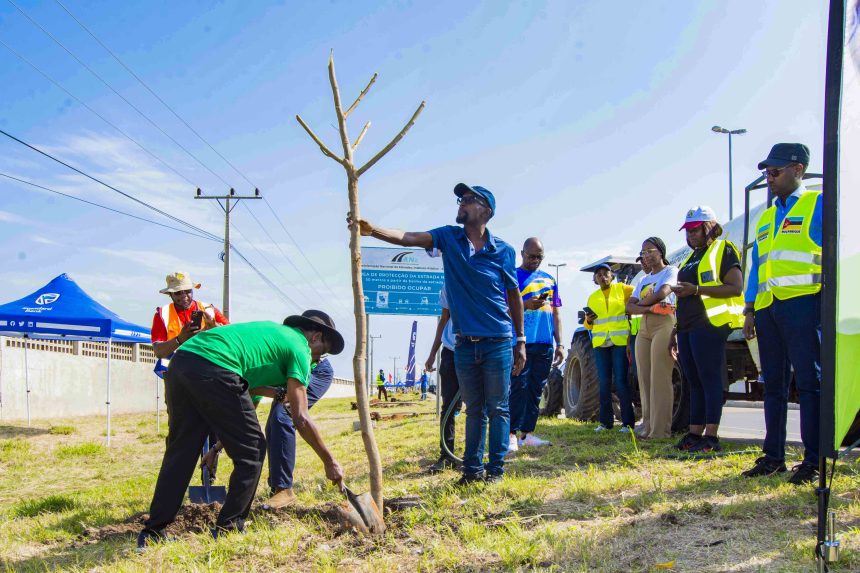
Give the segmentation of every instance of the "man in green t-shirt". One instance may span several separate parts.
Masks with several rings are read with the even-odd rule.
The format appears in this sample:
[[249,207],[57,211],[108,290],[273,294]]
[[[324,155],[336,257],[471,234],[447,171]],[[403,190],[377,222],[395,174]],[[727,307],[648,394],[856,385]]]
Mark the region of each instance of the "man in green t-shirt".
[[138,537],[138,548],[165,539],[164,528],[175,519],[195,469],[197,457],[209,428],[219,436],[221,444],[234,463],[226,499],[212,532],[215,537],[226,531],[243,531],[259,481],[266,452],[265,438],[259,423],[251,394],[268,396],[289,404],[295,427],[324,463],[326,477],[337,485],[343,481],[342,468],[328,449],[308,413],[307,394],[311,364],[325,354],[338,354],[344,349],[344,341],[328,314],[317,310],[308,310],[301,315],[287,316],[282,326],[268,321],[233,324],[202,332],[185,343],[175,354],[166,373],[166,399],[169,412],[169,430],[166,449],[145,527]]

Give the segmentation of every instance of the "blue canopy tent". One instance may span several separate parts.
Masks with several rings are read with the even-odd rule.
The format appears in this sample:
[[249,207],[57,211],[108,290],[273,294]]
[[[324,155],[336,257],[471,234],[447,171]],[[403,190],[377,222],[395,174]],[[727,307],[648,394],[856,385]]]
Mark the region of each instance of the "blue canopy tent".
[[[124,320],[92,298],[66,274],[61,274],[41,288],[24,297],[0,306],[0,335],[38,339],[83,340],[108,341],[108,363],[106,399],[107,413],[107,444],[110,445],[111,345],[113,341],[126,342],[150,342],[150,330]],[[30,423],[29,382],[27,348],[24,344],[26,396],[28,427]]]

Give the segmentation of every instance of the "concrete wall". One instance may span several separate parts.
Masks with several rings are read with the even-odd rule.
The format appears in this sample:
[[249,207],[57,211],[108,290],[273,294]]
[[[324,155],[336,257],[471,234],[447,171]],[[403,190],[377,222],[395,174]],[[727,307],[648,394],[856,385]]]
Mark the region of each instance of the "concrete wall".
[[[27,420],[26,405],[24,343],[27,347],[30,396],[31,418],[58,418],[106,414],[107,358],[107,343],[82,341],[44,341],[0,336],[0,421]],[[152,372],[156,359],[149,345],[126,343],[113,343],[111,366],[111,414],[154,412],[157,406],[165,410],[163,382]],[[325,397],[345,397],[354,396],[352,380],[336,378]],[[156,403],[156,388],[160,397]]]

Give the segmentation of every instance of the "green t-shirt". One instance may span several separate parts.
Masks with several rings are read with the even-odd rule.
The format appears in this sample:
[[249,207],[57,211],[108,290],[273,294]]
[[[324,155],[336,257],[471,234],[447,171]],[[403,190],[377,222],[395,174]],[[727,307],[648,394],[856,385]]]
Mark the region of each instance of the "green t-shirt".
[[267,321],[231,324],[203,331],[181,345],[181,351],[194,353],[217,365],[237,374],[247,381],[250,389],[263,386],[285,386],[287,378],[294,378],[307,387],[309,382],[311,352],[304,334],[299,329]]

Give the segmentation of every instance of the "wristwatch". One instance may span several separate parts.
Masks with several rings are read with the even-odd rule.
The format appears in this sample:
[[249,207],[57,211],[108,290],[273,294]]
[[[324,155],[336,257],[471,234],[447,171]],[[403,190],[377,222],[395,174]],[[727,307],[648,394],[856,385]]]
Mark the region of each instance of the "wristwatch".
[[518,343],[523,342],[521,343],[525,343],[527,342],[527,338],[524,336],[517,336],[516,338],[516,342]]
[[754,307],[745,307],[743,310],[743,314],[746,315],[754,315],[755,311]]

